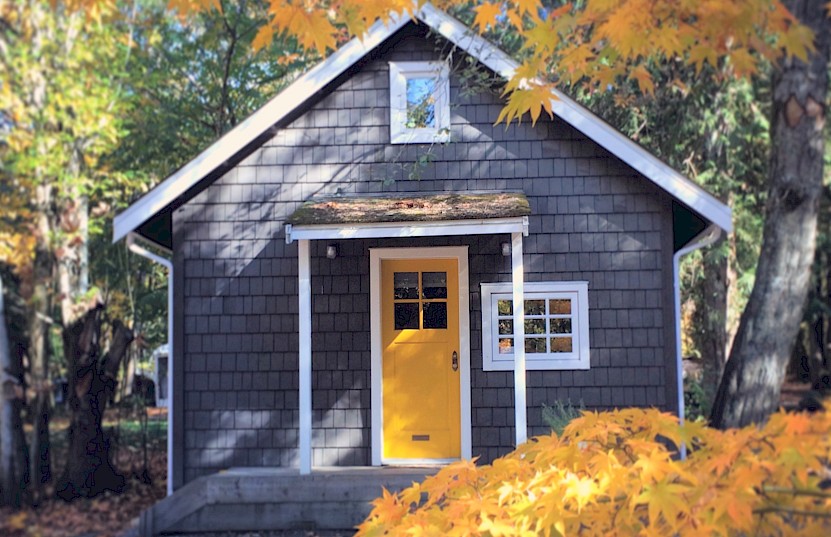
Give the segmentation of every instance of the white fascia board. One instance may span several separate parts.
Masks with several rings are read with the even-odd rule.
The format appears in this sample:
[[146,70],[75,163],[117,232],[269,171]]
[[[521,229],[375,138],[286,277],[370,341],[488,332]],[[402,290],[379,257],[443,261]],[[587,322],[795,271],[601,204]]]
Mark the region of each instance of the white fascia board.
[[[551,103],[553,112],[568,123],[663,189],[715,224],[728,233],[732,231],[732,210],[703,189],[618,131],[587,109],[556,89]],[[427,3],[417,14],[419,19],[496,73],[507,79],[512,77],[519,64],[512,58],[498,48],[452,17]]]
[[200,154],[114,218],[113,243],[117,241],[136,229],[242,150],[250,143],[306,102],[310,98],[363,58],[372,50],[413,19],[408,14],[392,15],[387,23],[378,20],[362,38],[355,38],[299,78],[261,108],[215,142]]
[[331,240],[377,238],[401,238],[439,236],[497,234],[508,233],[522,233],[527,235],[527,217],[513,217],[509,218],[459,220],[453,221],[425,222],[395,222],[356,224],[318,225],[286,225],[286,242],[290,243],[296,240]]

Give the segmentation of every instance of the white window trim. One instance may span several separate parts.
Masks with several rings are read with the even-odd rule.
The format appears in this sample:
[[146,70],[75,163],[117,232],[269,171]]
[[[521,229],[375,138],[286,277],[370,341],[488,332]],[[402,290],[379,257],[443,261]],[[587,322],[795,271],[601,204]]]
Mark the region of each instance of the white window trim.
[[[446,62],[421,62],[389,62],[390,82],[390,138],[392,144],[419,143],[443,143],[449,141],[450,137],[449,76],[449,68]],[[435,114],[436,128],[417,128],[413,129],[405,127],[407,115],[407,79],[419,77],[436,77]]]
[[[572,320],[574,328],[573,339],[575,348],[568,357],[558,358],[552,353],[542,355],[526,353],[526,370],[584,370],[590,368],[589,323],[588,314],[588,282],[531,282],[525,283],[524,291],[525,299],[533,299],[535,295],[545,295],[552,298],[551,295],[567,294],[576,299]],[[492,306],[494,294],[512,300],[512,283],[481,283],[483,370],[488,371],[514,370],[514,354],[494,355],[494,340],[498,338],[495,312]]]

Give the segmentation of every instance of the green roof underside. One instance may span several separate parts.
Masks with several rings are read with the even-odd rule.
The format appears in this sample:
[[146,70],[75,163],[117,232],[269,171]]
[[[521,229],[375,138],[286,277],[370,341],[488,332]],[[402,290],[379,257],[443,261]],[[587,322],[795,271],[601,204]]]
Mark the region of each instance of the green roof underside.
[[706,229],[708,224],[706,219],[686,206],[673,200],[672,204],[673,226],[673,241],[674,251],[677,252],[691,241]]
[[338,197],[314,199],[306,202],[289,217],[288,222],[293,225],[327,225],[373,223],[446,221],[501,218],[526,216],[531,214],[529,202],[523,193],[467,193],[415,194],[386,195],[367,197]]

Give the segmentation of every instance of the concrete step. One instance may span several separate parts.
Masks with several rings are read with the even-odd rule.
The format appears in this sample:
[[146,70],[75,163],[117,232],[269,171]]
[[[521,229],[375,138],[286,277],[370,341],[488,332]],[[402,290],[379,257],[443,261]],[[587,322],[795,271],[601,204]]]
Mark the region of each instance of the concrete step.
[[142,537],[154,537],[158,535],[187,535],[193,537],[201,534],[286,531],[305,532],[333,532],[348,535],[370,513],[370,502],[381,495],[382,489],[398,491],[435,472],[437,468],[410,468],[394,467],[364,468],[316,468],[311,475],[302,476],[294,469],[237,468],[196,479],[143,513],[140,520],[139,533]]

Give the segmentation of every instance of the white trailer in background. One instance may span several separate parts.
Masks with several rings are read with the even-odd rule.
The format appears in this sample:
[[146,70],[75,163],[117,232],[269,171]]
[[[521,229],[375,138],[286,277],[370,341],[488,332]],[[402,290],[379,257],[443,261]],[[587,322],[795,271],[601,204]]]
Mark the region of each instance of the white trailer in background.
[[153,377],[155,385],[155,402],[157,407],[168,407],[168,401],[169,397],[168,388],[168,370],[169,346],[165,344],[156,348],[153,353],[154,369]]

